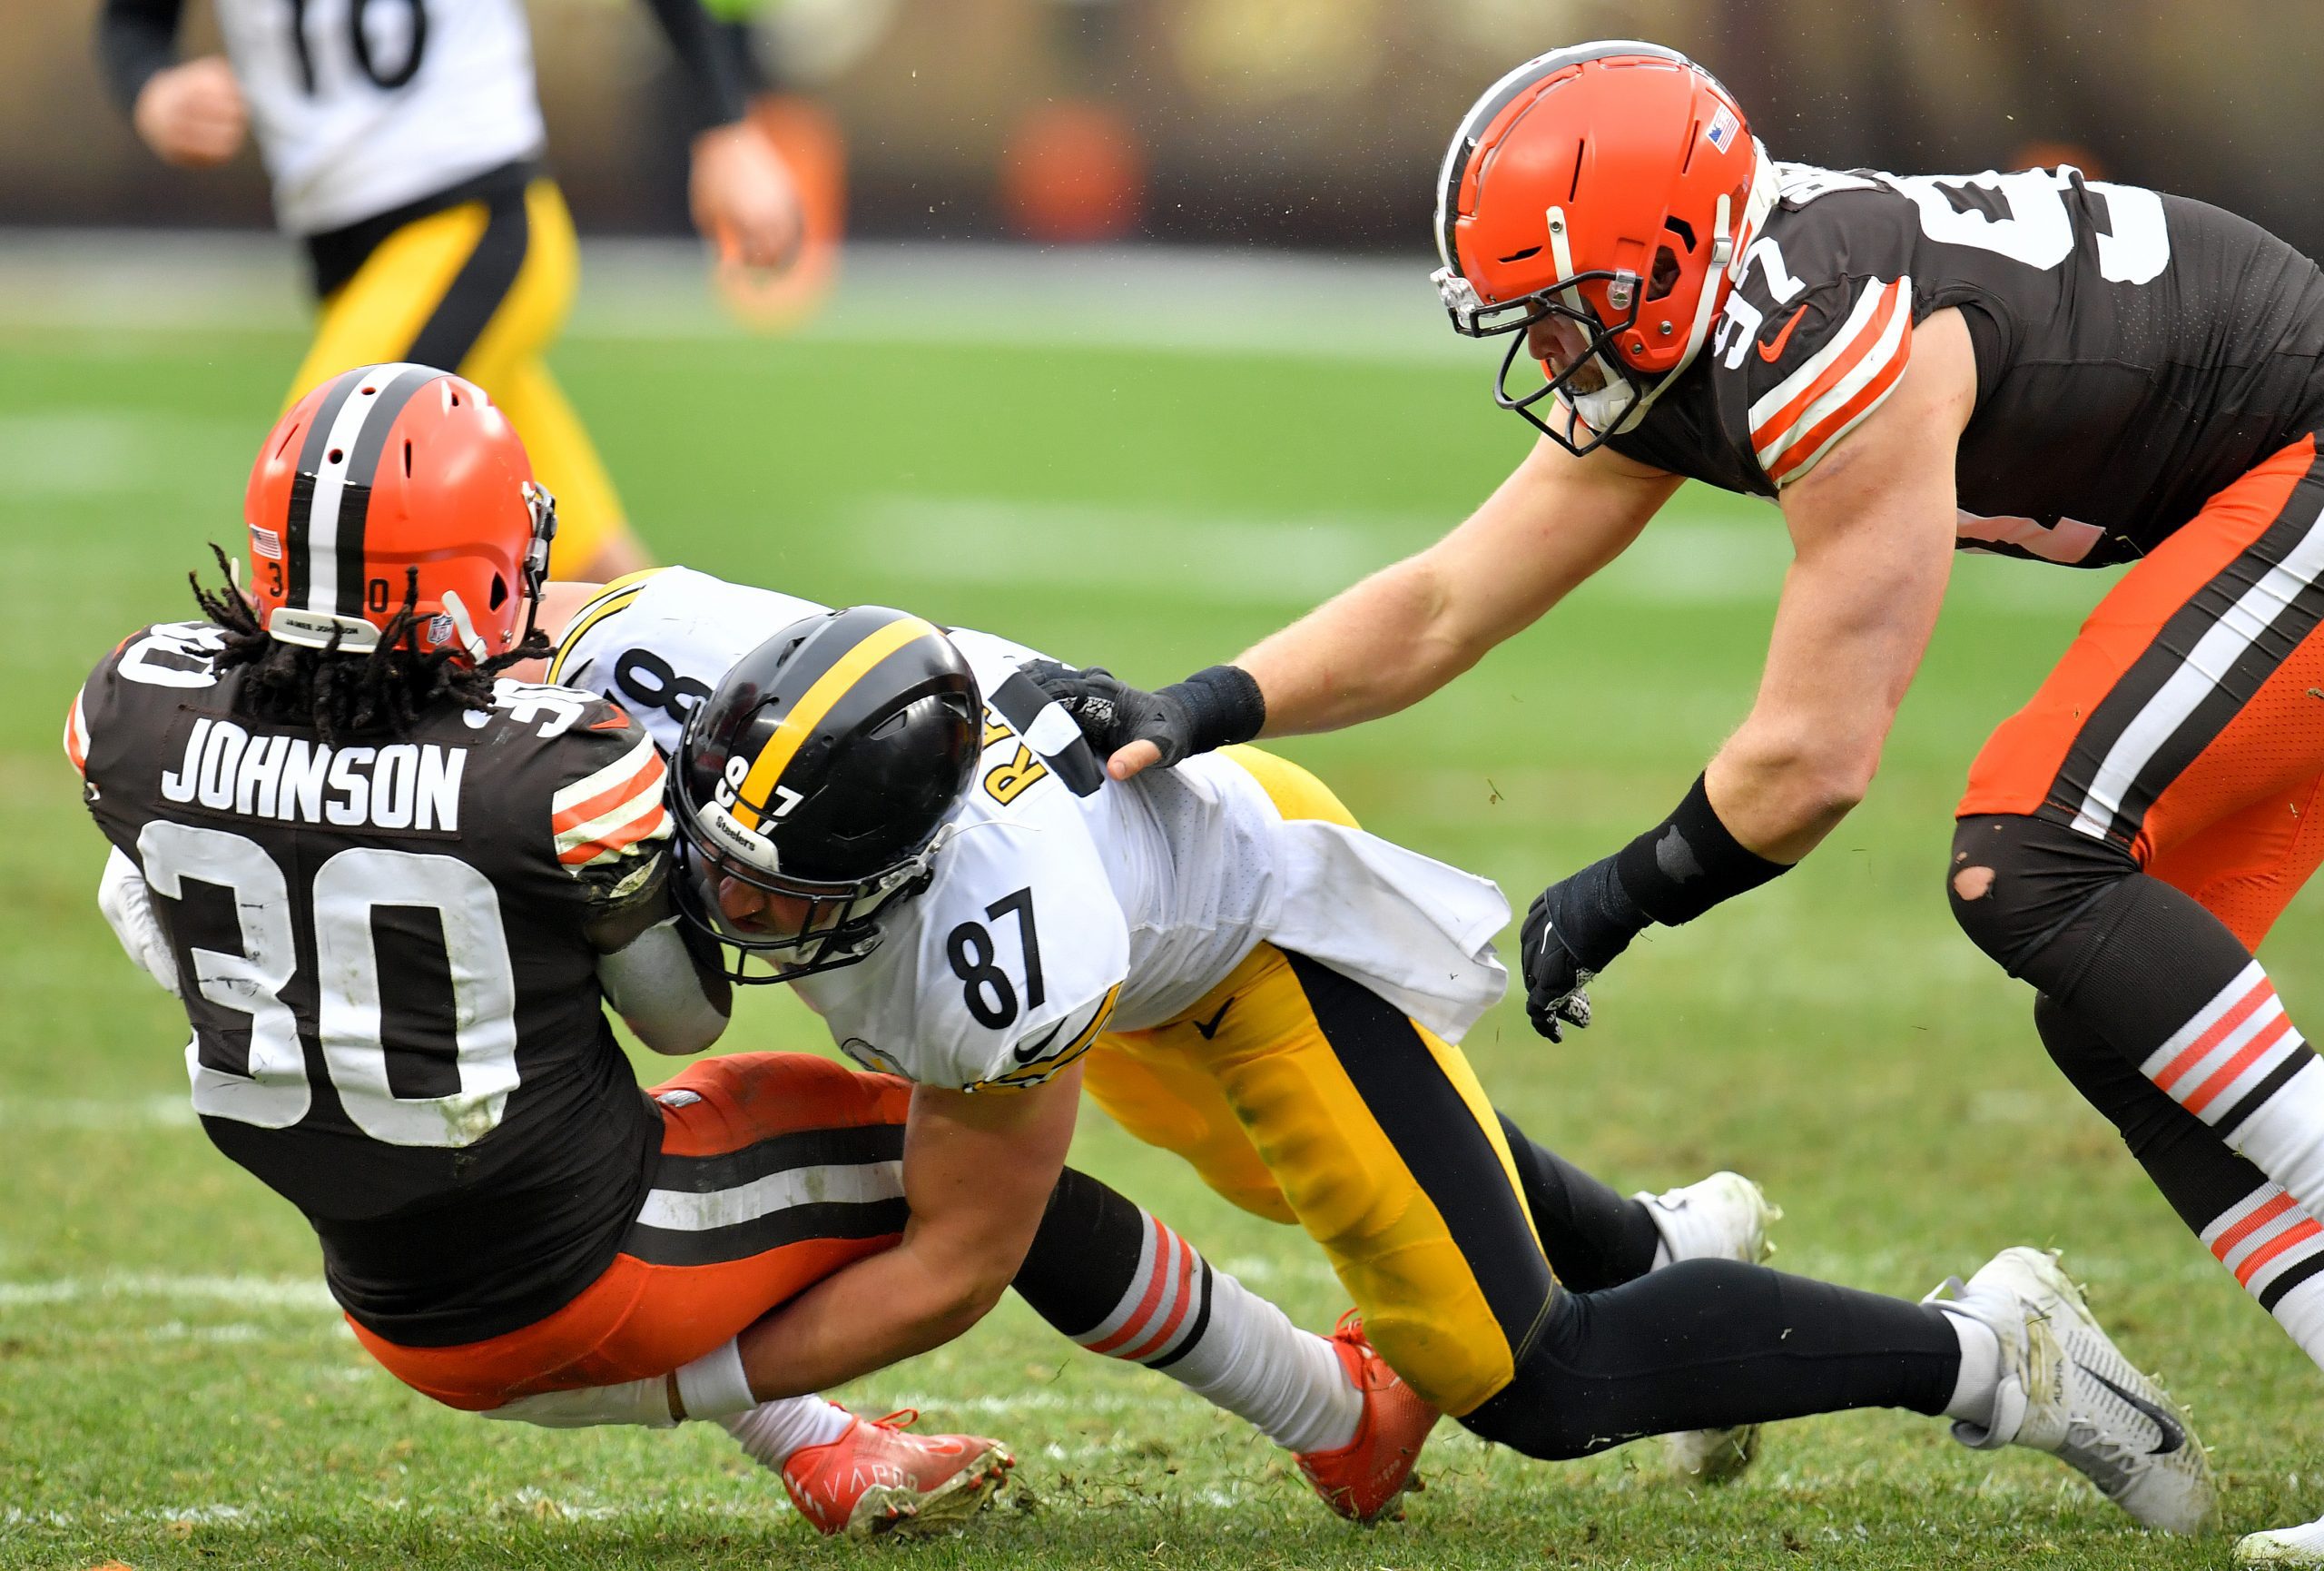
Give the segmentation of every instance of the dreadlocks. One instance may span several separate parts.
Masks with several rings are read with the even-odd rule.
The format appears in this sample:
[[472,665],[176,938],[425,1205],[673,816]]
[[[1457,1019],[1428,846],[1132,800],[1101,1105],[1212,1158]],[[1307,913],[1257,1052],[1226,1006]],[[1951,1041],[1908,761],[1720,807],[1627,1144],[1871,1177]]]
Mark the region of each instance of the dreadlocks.
[[423,713],[448,702],[466,709],[489,709],[495,676],[514,663],[552,656],[555,647],[534,627],[517,647],[473,664],[448,648],[423,651],[418,644],[418,571],[409,568],[404,603],[383,628],[377,647],[363,657],[340,653],[337,635],[328,647],[311,648],[279,642],[262,628],[251,606],[233,583],[232,568],[222,548],[211,547],[228,581],[215,591],[205,589],[193,573],[188,576],[200,611],[224,631],[224,646],[215,661],[218,672],[251,667],[235,697],[235,713],[261,722],[308,726],[326,743],[369,736],[406,736]]

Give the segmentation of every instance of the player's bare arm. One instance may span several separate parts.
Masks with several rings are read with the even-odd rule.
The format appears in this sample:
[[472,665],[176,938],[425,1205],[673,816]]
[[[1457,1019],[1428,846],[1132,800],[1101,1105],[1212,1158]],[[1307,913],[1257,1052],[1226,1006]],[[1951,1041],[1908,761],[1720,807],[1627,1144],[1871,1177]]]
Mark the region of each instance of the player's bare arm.
[[1781,495],[1797,556],[1782,593],[1759,694],[1750,713],[1676,810],[1626,847],[1551,885],[1531,904],[1521,934],[1528,1013],[1537,1029],[1556,1041],[1563,1025],[1590,1023],[1586,984],[1649,924],[1679,924],[1787,871],[1838,823],[1867,790],[1890,726],[1935,627],[1955,547],[1955,448],[1974,406],[1977,376],[1968,334],[1957,309],[1936,312],[1911,335],[1911,359],[1886,399]]
[[1955,545],[1955,456],[1958,437],[1974,408],[1977,378],[1969,337],[1957,309],[1933,314],[1912,332],[1912,360],[1892,395],[1808,474],[1783,493],[1782,507],[1797,555],[1782,590],[1759,693],[1747,719],[1713,758],[1706,774],[1709,802],[1742,846],[1771,861],[1791,865],[1806,855],[1863,796],[1877,766],[1883,744],[1934,628]]
[[716,31],[700,0],[645,0],[697,89],[702,111],[691,146],[688,205],[697,231],[732,261],[752,269],[788,266],[803,238],[803,215],[793,176],[771,141],[746,118],[747,94],[746,68],[727,39]]
[[[1428,549],[1379,572],[1245,653],[1235,662],[1255,679],[1265,707],[1265,736],[1338,729],[1411,706],[1468,670],[1493,647],[1530,625],[1629,546],[1679,483],[1672,477],[1604,450],[1578,459],[1545,437],[1472,517]],[[1156,758],[1153,743],[1134,744],[1113,760],[1115,777],[1125,777]]]
[[1108,706],[1111,736],[1129,738],[1111,753],[1108,772],[1116,780],[1227,743],[1342,728],[1410,707],[1469,669],[1492,647],[1530,625],[1629,546],[1676,488],[1678,479],[1604,449],[1578,458],[1545,436],[1472,517],[1430,548],[1375,573],[1236,658],[1149,695],[1096,673],[1049,672],[1043,684],[1092,731],[1091,705]]
[[248,132],[249,109],[225,57],[214,54],[180,63],[175,42],[183,0],[106,0],[98,18],[98,50],[108,81],[141,139],[164,162],[183,168],[205,168],[224,163],[239,151]]
[[743,1333],[737,1340],[753,1392],[763,1399],[815,1392],[931,1349],[963,1333],[993,1307],[1023,1260],[1065,1162],[1079,1094],[1078,1065],[1029,1091],[966,1092],[916,1087],[905,1141],[902,1173],[911,1218],[898,1247],[860,1260],[820,1282]]

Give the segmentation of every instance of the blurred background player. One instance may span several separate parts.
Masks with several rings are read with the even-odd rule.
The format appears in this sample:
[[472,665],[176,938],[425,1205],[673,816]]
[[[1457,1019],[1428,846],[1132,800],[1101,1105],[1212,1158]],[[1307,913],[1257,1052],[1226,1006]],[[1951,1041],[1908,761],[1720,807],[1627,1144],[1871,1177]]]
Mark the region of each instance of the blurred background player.
[[800,237],[791,259],[779,269],[753,265],[730,250],[723,255],[715,276],[721,297],[739,320],[760,331],[786,331],[812,317],[827,300],[837,281],[846,205],[846,143],[837,116],[797,81],[792,60],[800,42],[800,27],[815,28],[822,17],[808,17],[788,30],[780,25],[781,6],[773,0],[702,0],[715,21],[722,44],[740,70],[748,103],[748,123],[773,144],[797,188]]
[[[527,24],[520,0],[365,5],[357,0],[217,0],[227,54],[179,62],[175,42],[184,0],[105,0],[96,29],[101,58],[116,96],[143,140],[165,163],[197,169],[228,161],[253,131],[271,179],[279,226],[304,242],[320,312],[313,344],[291,382],[295,393],[359,363],[407,361],[456,371],[486,388],[524,432],[538,474],[560,501],[557,570],[578,576],[618,575],[647,561],[592,440],[542,360],[572,304],[578,262],[569,212],[541,163],[545,143]],[[696,227],[740,265],[772,270],[788,260],[801,239],[799,200],[781,157],[747,119],[743,67],[697,0],[645,0],[692,79],[699,127],[691,143],[690,207]]]

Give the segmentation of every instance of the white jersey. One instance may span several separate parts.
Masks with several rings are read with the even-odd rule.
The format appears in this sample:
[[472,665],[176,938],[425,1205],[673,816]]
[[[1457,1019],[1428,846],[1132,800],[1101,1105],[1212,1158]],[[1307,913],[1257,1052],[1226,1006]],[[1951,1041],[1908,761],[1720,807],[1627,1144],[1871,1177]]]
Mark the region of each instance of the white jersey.
[[[1490,942],[1509,909],[1492,884],[1335,824],[1283,818],[1255,778],[1228,756],[1209,754],[1123,784],[1107,782],[1068,717],[1019,674],[1038,653],[990,634],[950,628],[985,699],[984,753],[937,856],[931,887],[881,914],[880,944],[864,961],[794,984],[857,1062],[926,1083],[962,1089],[1039,1083],[1088,1048],[1101,1032],[1150,1028],[1181,1014],[1219,983],[1260,940],[1274,940],[1362,982],[1455,1041],[1506,986]],[[629,708],[666,751],[675,752],[684,718],[742,656],[821,605],[671,568],[618,581],[575,615],[549,679],[604,694]]]
[[380,215],[499,166],[537,155],[545,143],[527,23],[521,0],[215,0],[219,20],[235,74],[250,106],[256,138],[273,183],[275,209],[281,227],[299,236],[324,232]]

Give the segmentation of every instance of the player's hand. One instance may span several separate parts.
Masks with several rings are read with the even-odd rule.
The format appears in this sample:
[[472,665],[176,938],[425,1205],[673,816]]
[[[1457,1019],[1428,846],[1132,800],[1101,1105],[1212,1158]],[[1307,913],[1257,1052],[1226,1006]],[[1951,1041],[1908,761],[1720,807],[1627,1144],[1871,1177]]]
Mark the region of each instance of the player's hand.
[[133,123],[139,135],[163,162],[181,167],[207,168],[224,163],[239,153],[247,133],[249,112],[225,57],[211,54],[156,73],[143,84],[133,109]]
[[100,909],[129,956],[172,996],[182,995],[173,949],[152,909],[149,887],[139,867],[117,848],[112,848],[100,881],[98,899]]
[[1025,667],[1026,674],[1072,717],[1091,746],[1108,760],[1108,773],[1113,780],[1126,780],[1148,767],[1176,766],[1192,750],[1192,723],[1186,703],[1169,693],[1149,693],[1128,685],[1102,667],[1071,668],[1052,661],[1039,661]]
[[705,130],[694,139],[689,193],[692,216],[699,232],[717,245],[724,262],[753,269],[782,270],[798,256],[804,236],[804,218],[801,199],[790,170],[767,137],[747,121]]
[[1622,888],[1610,856],[1548,887],[1532,902],[1521,929],[1521,974],[1526,989],[1528,1016],[1538,1033],[1561,1042],[1563,1026],[1588,1027],[1592,1017],[1586,985],[1620,953],[1649,922]]

